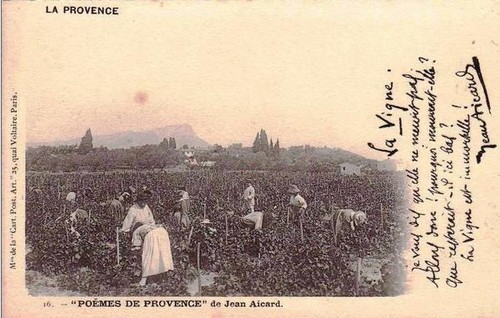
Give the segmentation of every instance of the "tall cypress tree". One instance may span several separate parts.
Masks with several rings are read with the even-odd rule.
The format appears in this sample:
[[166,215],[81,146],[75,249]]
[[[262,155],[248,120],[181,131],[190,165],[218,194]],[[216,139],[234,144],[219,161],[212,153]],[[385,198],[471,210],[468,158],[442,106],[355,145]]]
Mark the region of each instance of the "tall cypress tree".
[[261,129],[260,134],[260,151],[264,151],[267,154],[269,154],[269,145],[267,135],[264,129]]
[[168,150],[169,146],[169,141],[165,138],[163,138],[163,139],[160,143],[159,145],[160,149],[167,150]]
[[272,138],[271,138],[269,143],[269,147],[268,156],[274,156],[274,146]]
[[279,157],[280,155],[280,147],[279,138],[278,138],[274,146],[273,153],[275,157]]
[[254,153],[258,153],[256,152],[260,151],[260,135],[261,134],[257,133],[256,137],[253,143],[252,150]]
[[93,150],[93,139],[90,127],[86,132],[84,136],[81,138],[81,142],[78,149],[78,153],[82,154],[86,154]]

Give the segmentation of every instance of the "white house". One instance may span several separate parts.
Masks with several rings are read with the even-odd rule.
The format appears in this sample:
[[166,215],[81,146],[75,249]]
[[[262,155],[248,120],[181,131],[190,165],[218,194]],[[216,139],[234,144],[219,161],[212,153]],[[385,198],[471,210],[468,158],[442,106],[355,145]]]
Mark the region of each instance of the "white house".
[[185,156],[189,158],[194,157],[194,151],[192,150],[185,149],[181,149],[181,151]]
[[347,162],[339,165],[340,167],[340,174],[344,176],[345,175],[361,175],[361,167],[358,166]]
[[186,158],[184,161],[186,165],[191,166],[196,166],[199,164],[194,156],[194,151],[190,150],[184,150],[183,152]]

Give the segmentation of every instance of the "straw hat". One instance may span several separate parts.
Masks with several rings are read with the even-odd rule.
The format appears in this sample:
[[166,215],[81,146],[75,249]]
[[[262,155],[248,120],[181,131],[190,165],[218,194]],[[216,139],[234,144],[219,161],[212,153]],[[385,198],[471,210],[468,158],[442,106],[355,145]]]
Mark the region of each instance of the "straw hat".
[[201,221],[201,224],[210,224],[211,223],[209,219],[205,219]]
[[288,192],[292,194],[295,194],[300,192],[299,188],[295,185],[290,185],[288,189]]

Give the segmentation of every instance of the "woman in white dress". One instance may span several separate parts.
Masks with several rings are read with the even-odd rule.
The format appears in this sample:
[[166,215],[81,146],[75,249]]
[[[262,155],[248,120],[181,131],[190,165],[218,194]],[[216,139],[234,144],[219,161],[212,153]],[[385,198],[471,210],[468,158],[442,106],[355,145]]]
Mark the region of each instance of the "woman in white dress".
[[139,285],[145,285],[148,277],[172,270],[174,269],[170,243],[169,237],[168,233],[164,227],[160,225],[156,225],[151,211],[146,201],[151,197],[151,191],[145,190],[137,195],[137,199],[128,212],[123,222],[121,231],[127,232],[134,230],[132,239],[133,249],[140,249],[142,242],[142,277]]

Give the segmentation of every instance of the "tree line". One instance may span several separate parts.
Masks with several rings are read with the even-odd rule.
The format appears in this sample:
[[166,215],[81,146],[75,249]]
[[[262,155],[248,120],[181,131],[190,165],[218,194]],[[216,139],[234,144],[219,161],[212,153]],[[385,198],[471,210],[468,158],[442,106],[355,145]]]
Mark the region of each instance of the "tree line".
[[[92,131],[88,128],[79,145],[43,146],[35,148],[28,148],[26,154],[27,170],[40,171],[104,171],[116,169],[160,169],[184,164],[187,157],[178,149],[175,137],[164,138],[159,144],[134,147],[127,149],[109,149],[105,147],[93,147]],[[322,172],[330,172],[337,171],[339,163],[348,162],[360,165],[373,165],[374,163],[362,157],[343,150],[324,147],[315,147],[306,145],[281,148],[279,138],[274,143],[271,137],[268,141],[268,136],[265,130],[261,129],[257,134],[252,147],[242,147],[241,143],[226,147],[215,145],[210,150],[193,150],[198,161],[216,161],[215,169],[230,170],[284,170]],[[186,144],[180,149],[189,149]]]

